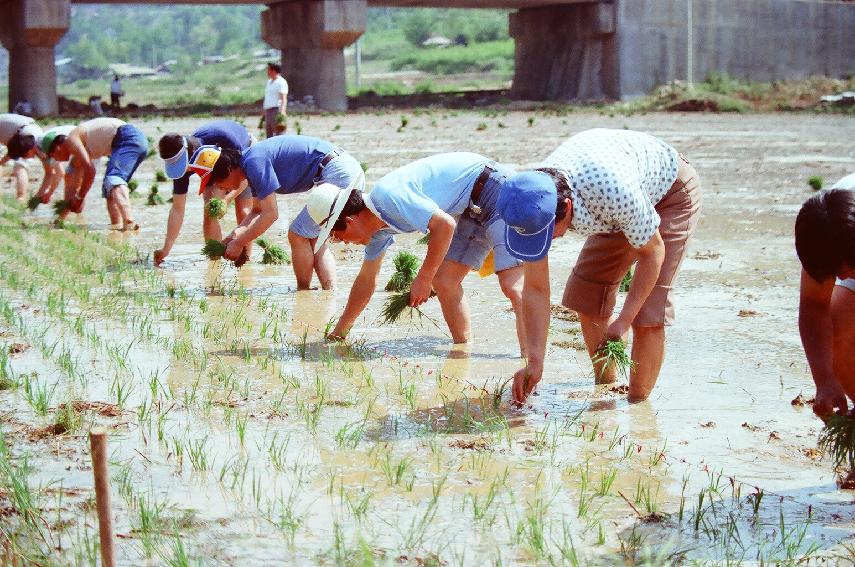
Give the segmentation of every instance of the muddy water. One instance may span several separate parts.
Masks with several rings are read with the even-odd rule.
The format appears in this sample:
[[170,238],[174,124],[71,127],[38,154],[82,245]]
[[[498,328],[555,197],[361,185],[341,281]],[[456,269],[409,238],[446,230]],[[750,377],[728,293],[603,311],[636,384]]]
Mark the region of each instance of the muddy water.
[[[36,299],[4,280],[3,297],[27,320],[24,330],[4,321],[5,342],[36,343],[34,328],[46,328],[46,342],[60,341],[85,364],[87,379],[72,380],[59,369],[55,356],[33,347],[10,361],[18,375],[36,369],[42,382],[56,385],[51,407],[70,398],[117,403],[116,380],[130,388],[119,418],[90,413],[87,419],[113,426],[112,461],[121,562],[159,564],[177,556],[173,534],[177,531],[188,554],[209,564],[289,564],[340,563],[366,556],[377,562],[441,560],[453,564],[570,562],[570,543],[583,562],[611,564],[624,553],[648,562],[789,559],[809,553],[843,558],[854,526],[850,492],[837,490],[831,466],[812,455],[820,425],[809,410],[789,404],[800,393],[812,398],[812,385],[796,330],[799,270],[792,245],[792,224],[811,175],[822,175],[828,184],[851,171],[855,158],[851,145],[855,122],[842,117],[685,115],[609,116],[587,113],[554,116],[517,112],[491,116],[475,113],[436,111],[413,116],[401,133],[399,113],[299,118],[304,133],[334,140],[368,165],[369,183],[395,167],[433,153],[466,148],[518,167],[530,167],[571,133],[597,126],[645,130],[673,144],[696,165],[705,189],[704,213],[676,290],[678,323],[668,331],[668,354],[656,389],[648,402],[629,406],[622,394],[594,386],[589,361],[579,349],[578,325],[554,317],[544,381],[525,409],[509,409],[499,387],[520,365],[511,314],[494,278],[469,277],[464,283],[472,312],[474,340],[468,347],[451,348],[435,301],[423,311],[438,323],[384,327],[377,325],[383,294],[378,293],[354,329],[355,353],[322,343],[322,328],[342,310],[360,262],[360,249],[337,245],[339,289],[296,293],[291,269],[250,264],[239,271],[200,258],[201,199],[190,198],[183,232],[157,281],[142,281],[132,265],[123,283],[155,299],[123,311],[149,317],[159,341],[143,338],[116,311],[85,311],[91,330],[109,344],[130,346],[123,365],[79,339]],[[77,527],[51,532],[71,559],[92,537],[93,515],[69,504],[88,495],[90,474],[83,433],[33,440],[32,430],[51,422],[52,413],[39,418],[20,389],[1,393],[5,436],[15,455],[31,454],[33,486],[60,480],[69,503],[48,507]],[[108,243],[130,243],[145,253],[159,247],[169,206],[148,207],[134,200],[144,227],[139,235],[109,234]],[[583,240],[572,236],[555,242],[550,258],[555,303]],[[147,134],[193,129],[201,120],[141,123]],[[93,196],[83,223],[102,231],[107,216]],[[145,501],[164,505],[155,530],[141,528]],[[153,158],[141,166],[139,191],[145,194],[160,164]],[[304,197],[280,199],[279,207],[293,217]],[[396,247],[424,254],[414,236],[404,236]],[[285,245],[285,219],[272,228],[271,237]],[[166,345],[189,344],[193,355]],[[180,300],[169,298],[169,288],[183,290]],[[29,220],[47,221],[46,209]],[[388,260],[380,280],[392,272]],[[88,521],[87,537],[77,529]]]

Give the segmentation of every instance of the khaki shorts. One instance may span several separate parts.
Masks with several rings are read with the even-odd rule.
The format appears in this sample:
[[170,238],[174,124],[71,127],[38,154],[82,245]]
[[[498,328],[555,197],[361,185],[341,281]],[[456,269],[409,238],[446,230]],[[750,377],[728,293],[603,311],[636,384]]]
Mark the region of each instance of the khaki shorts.
[[[661,219],[659,230],[665,246],[665,256],[657,282],[634,320],[632,325],[652,327],[671,325],[674,320],[674,308],[672,300],[672,292],[678,271],[686,253],[687,245],[696,228],[701,206],[701,188],[697,172],[681,154],[677,178],[669,190],[655,207]],[[621,280],[637,259],[638,251],[630,245],[622,233],[595,234],[586,240],[573,271],[566,284],[562,304],[567,307],[590,317],[610,317],[614,309]]]

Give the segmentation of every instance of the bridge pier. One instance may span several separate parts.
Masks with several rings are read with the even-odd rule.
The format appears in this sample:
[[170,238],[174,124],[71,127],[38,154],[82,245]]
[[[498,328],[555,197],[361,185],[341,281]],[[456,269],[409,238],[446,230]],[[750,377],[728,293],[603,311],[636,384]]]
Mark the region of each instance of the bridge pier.
[[9,51],[10,62],[8,103],[10,111],[20,100],[29,100],[37,117],[58,113],[57,86],[54,47],[66,32],[70,23],[70,0],[8,0],[3,6],[3,16],[0,20],[0,41]]
[[515,41],[515,73],[511,92],[514,97],[532,100],[569,100],[612,99],[621,98],[618,89],[614,7],[613,3],[586,3],[522,9],[510,15],[510,33]]
[[271,5],[262,15],[262,38],[270,45],[281,50],[283,74],[288,81],[290,94],[297,98],[312,95],[317,106],[323,110],[347,111],[345,63],[343,49],[358,39],[365,31],[367,8],[367,0],[350,0],[343,2],[332,0],[302,0]]

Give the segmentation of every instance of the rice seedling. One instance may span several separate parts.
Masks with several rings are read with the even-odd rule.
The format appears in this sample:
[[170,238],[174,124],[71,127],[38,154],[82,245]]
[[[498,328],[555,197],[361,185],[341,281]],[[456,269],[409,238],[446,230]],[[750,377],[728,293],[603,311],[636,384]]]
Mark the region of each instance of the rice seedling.
[[27,202],[27,207],[30,211],[34,211],[41,203],[41,198],[38,196],[31,196]]
[[[410,307],[410,289],[409,286],[404,290],[397,292],[391,294],[384,304],[381,311],[381,324],[386,325],[396,323],[405,313],[409,313],[411,322],[415,320],[412,314],[418,314],[419,318],[425,317],[432,322],[439,328],[439,325],[431,318],[426,315],[417,307]],[[436,294],[432,293],[431,298]]]
[[395,271],[386,285],[384,290],[398,292],[409,289],[418,272],[420,265],[418,257],[407,251],[400,251],[394,258],[393,263],[395,267]]
[[819,191],[823,188],[824,182],[823,177],[815,175],[814,176],[810,176],[807,183],[815,191]]
[[214,219],[221,219],[226,215],[227,205],[223,200],[218,198],[211,198],[205,206],[205,211],[208,217]]
[[137,189],[138,188],[138,184],[137,180],[133,180],[128,181],[127,185],[130,193],[134,193]]
[[832,458],[835,468],[844,467],[848,470],[855,470],[855,417],[847,415],[833,415],[827,419],[819,437],[818,445],[821,450]]
[[622,340],[607,340],[605,344],[598,350],[593,359],[593,363],[601,367],[601,372],[605,372],[605,369],[613,365],[618,372],[627,378],[630,370],[634,367],[635,363],[630,357],[626,349],[626,343]]
[[206,239],[205,244],[201,250],[202,254],[209,258],[210,260],[214,260],[220,258],[225,254],[226,246],[220,241],[213,239]]
[[417,244],[426,245],[428,245],[430,241],[430,233],[427,233],[417,240]]
[[619,291],[625,293],[629,291],[633,276],[634,269],[631,267],[624,276],[620,282]]
[[263,238],[259,238],[256,242],[264,251],[262,259],[262,263],[272,265],[291,264],[291,259],[287,252],[280,246],[274,244]]
[[75,433],[82,425],[83,419],[81,414],[76,409],[72,401],[67,402],[59,405],[55,414],[54,433],[58,434]]
[[158,182],[166,182],[168,179],[164,171],[159,169],[155,172],[155,180]]
[[71,207],[71,203],[69,201],[62,199],[54,202],[53,207],[54,211],[57,216],[61,216],[66,213],[70,211]]
[[150,185],[149,193],[147,197],[147,206],[155,206],[164,204],[164,200],[159,193],[159,188],[157,184]]

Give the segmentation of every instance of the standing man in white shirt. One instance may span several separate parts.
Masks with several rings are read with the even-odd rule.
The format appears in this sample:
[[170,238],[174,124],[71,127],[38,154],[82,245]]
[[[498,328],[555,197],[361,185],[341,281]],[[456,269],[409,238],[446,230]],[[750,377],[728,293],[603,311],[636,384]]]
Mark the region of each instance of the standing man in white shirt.
[[285,133],[286,126],[282,132],[277,132],[276,129],[280,114],[283,118],[283,126],[285,126],[284,121],[287,111],[288,83],[281,75],[281,65],[274,63],[268,63],[267,70],[268,80],[266,84],[263,105],[263,116],[265,124],[266,137],[272,137],[278,133]]

